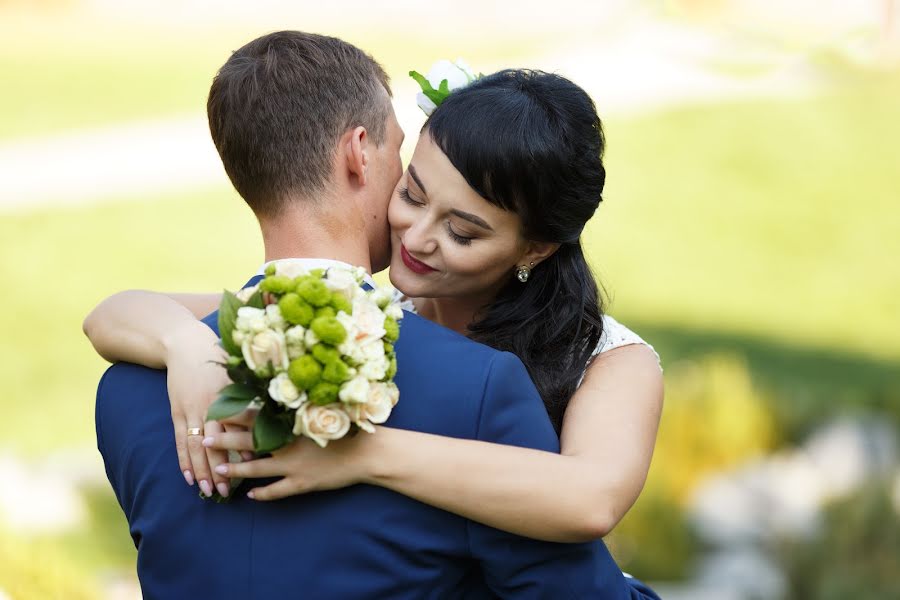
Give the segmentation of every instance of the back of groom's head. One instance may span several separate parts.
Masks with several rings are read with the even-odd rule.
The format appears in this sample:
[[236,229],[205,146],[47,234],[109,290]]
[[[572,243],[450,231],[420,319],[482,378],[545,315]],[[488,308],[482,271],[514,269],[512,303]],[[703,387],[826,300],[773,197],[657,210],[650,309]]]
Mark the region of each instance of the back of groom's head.
[[388,118],[391,111],[389,79],[381,66],[362,50],[337,38],[295,31],[280,31],[257,38],[236,51],[221,68],[212,83],[207,104],[210,131],[226,171],[235,188],[258,216],[277,216],[292,196],[313,197],[325,189],[331,176],[334,155],[339,139],[348,128],[364,126],[375,145],[381,145],[385,138]]

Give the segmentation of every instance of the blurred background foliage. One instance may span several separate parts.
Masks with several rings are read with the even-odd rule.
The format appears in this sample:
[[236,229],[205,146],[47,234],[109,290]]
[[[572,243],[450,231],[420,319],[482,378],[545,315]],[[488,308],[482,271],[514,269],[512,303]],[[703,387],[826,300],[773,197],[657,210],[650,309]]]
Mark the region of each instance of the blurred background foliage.
[[[589,255],[611,300],[609,311],[656,346],[666,373],[666,405],[651,473],[641,498],[607,541],[624,569],[652,582],[690,582],[708,548],[690,519],[691,501],[703,480],[802,444],[817,429],[839,417],[873,416],[897,429],[900,422],[900,277],[894,258],[900,254],[900,213],[897,209],[900,73],[891,59],[860,62],[841,37],[814,34],[797,19],[782,27],[776,19],[727,21],[746,2],[608,2],[608,13],[637,31],[655,24],[744,36],[815,75],[804,93],[734,94],[644,108],[605,100],[624,80],[591,78],[591,62],[605,59],[611,26],[600,27],[604,12],[590,12],[578,27],[525,19],[516,27],[500,29],[494,13],[471,32],[421,21],[422,12],[374,16],[369,26],[351,25],[327,12],[303,14],[277,1],[247,23],[236,17],[206,20],[202,12],[182,14],[175,4],[50,1],[27,3],[4,0],[0,7],[0,159],[33,142],[148,119],[202,117],[209,80],[232,48],[270,29],[295,27],[340,35],[372,52],[394,77],[397,108],[414,103],[405,72],[460,53],[479,70],[522,64],[552,69],[559,58],[576,55],[563,72],[592,92],[606,127],[608,185],[601,208],[584,236]],[[12,501],[0,492],[0,590],[13,598],[134,598],[134,553],[124,519],[105,482],[94,446],[92,410],[95,386],[105,366],[79,331],[82,317],[104,296],[125,288],[197,291],[239,286],[261,261],[261,243],[253,218],[222,177],[220,183],[201,183],[178,190],[106,189],[98,179],[96,200],[69,204],[62,196],[22,205],[0,194],[0,272],[9,287],[0,316],[1,376],[7,387],[4,419],[0,420],[0,455],[20,482]],[[778,555],[790,599],[884,598],[900,596],[894,568],[900,558],[897,489],[891,473],[827,504],[815,537],[782,540]],[[27,503],[40,496],[34,473],[70,479],[78,494],[78,518],[56,529],[24,525],[13,502]],[[768,69],[767,59],[722,53],[704,54],[704,68],[747,80]],[[38,176],[52,179],[59,164],[46,163]],[[456,23],[477,21],[477,2]],[[878,45],[878,19],[867,34]]]

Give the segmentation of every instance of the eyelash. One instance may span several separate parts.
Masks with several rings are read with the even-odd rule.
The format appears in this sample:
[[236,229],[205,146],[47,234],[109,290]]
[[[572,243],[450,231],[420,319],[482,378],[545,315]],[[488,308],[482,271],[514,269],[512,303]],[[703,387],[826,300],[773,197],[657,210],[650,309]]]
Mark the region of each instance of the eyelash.
[[[453,231],[449,220],[446,224],[447,231],[450,237],[454,242],[464,246],[471,245],[473,238],[465,237],[458,234]],[[419,207],[423,206],[424,203],[414,200],[409,193],[408,188],[402,187],[399,191],[400,197],[408,204],[412,206]]]

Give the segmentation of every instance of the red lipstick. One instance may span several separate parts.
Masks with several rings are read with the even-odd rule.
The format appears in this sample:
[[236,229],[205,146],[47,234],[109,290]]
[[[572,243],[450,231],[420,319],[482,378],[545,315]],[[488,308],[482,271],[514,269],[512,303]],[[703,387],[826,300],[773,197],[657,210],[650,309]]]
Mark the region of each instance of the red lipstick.
[[437,270],[424,263],[414,258],[410,255],[405,247],[401,244],[400,255],[401,253],[401,258],[406,267],[415,273],[423,275],[436,271]]

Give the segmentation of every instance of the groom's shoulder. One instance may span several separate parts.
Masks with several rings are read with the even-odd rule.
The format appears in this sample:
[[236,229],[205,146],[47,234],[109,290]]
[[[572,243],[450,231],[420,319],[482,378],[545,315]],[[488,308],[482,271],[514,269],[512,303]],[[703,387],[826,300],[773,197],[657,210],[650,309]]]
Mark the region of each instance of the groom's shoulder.
[[456,355],[456,360],[474,361],[479,363],[488,361],[500,355],[508,354],[476,341],[411,312],[404,311],[404,317],[401,322],[401,336],[396,346],[396,350],[401,357],[407,354],[412,354],[419,358],[443,358],[449,353]]

